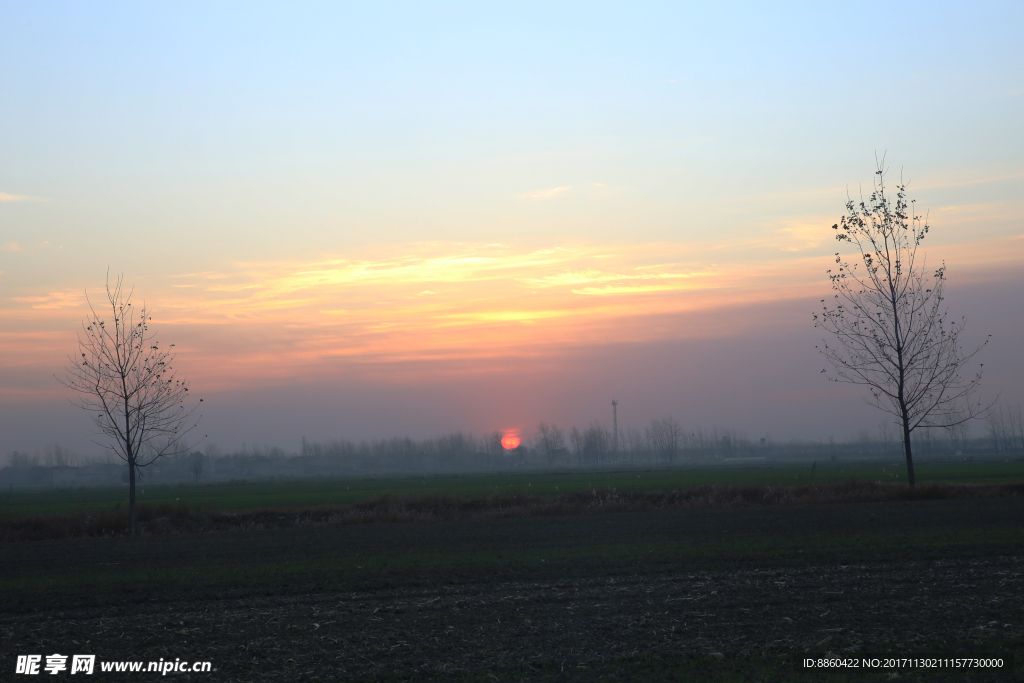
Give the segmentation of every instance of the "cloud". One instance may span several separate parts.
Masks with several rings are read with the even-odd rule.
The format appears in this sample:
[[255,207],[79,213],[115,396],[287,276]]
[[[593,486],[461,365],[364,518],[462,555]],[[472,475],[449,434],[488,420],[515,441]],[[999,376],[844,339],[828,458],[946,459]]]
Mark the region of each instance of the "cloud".
[[38,201],[46,201],[46,199],[28,196],[12,194],[0,191],[0,202]]
[[[726,336],[740,334],[747,324],[727,313],[740,307],[760,307],[784,300],[818,298],[829,290],[825,271],[833,264],[830,253],[794,252],[818,238],[811,227],[830,235],[822,222],[806,216],[775,227],[751,252],[705,243],[551,244],[538,248],[524,245],[442,242],[383,245],[312,260],[282,260],[228,264],[218,270],[178,275],[162,283],[139,284],[154,314],[154,328],[188,350],[190,372],[203,377],[206,386],[245,386],[275,378],[400,376],[408,364],[437,364],[438,378],[452,362],[463,368],[484,368],[492,359],[524,356],[547,358],[591,344],[671,341],[714,333]],[[0,328],[32,331],[75,330],[86,310],[83,292],[28,287],[0,301]],[[986,242],[929,247],[929,263],[946,259],[958,267],[958,282],[974,270],[1010,272],[1024,263],[1024,241],[1015,236]],[[26,365],[45,366],[51,353],[21,340],[9,339]],[[710,315],[718,322],[711,329],[698,322]]]
[[623,285],[619,285],[596,287],[588,287],[572,290],[573,294],[596,296],[609,296],[635,294],[644,294],[681,291],[688,288],[686,286],[678,283],[667,283],[665,284]]
[[834,232],[829,227],[836,222],[833,216],[810,216],[784,221],[783,226],[776,229],[776,239],[772,245],[784,251],[797,252],[816,249],[824,243],[834,241]]
[[572,189],[572,186],[562,186],[549,189],[515,195],[520,198],[539,199],[546,199],[555,197]]
[[615,196],[624,190],[620,187],[610,186],[604,183],[594,182],[589,182],[588,188],[584,188],[588,197],[594,199],[603,199]]
[[47,310],[73,308],[80,308],[85,301],[85,293],[68,290],[63,291],[52,291],[34,296],[18,297],[11,297],[11,300],[26,304],[31,308],[37,310]]

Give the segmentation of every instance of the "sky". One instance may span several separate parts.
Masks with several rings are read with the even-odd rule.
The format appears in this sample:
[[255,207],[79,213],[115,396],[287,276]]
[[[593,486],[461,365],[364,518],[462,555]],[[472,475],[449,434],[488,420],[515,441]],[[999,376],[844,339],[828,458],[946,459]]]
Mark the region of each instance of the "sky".
[[610,400],[618,399],[620,426],[640,426],[671,415],[687,428],[722,426],[776,439],[848,438],[878,428],[883,416],[863,404],[864,390],[825,382],[811,315],[830,290],[826,274],[838,247],[832,229],[848,200],[871,186],[877,158],[884,158],[891,183],[901,178],[932,226],[924,245],[929,264],[947,263],[950,312],[966,318],[969,343],[984,342],[985,396],[1009,405],[1024,398],[1024,126],[1024,58],[1019,39],[1021,3],[781,4],[705,3],[236,3],[4,3],[0,35],[0,454],[55,444],[93,454],[89,418],[74,408],[59,381],[89,303],[102,301],[105,277],[120,275],[152,313],[154,330],[177,350],[176,369],[205,401],[200,431],[225,450],[248,444],[296,450],[300,441],[519,430],[527,438],[541,419],[567,426],[611,422]]

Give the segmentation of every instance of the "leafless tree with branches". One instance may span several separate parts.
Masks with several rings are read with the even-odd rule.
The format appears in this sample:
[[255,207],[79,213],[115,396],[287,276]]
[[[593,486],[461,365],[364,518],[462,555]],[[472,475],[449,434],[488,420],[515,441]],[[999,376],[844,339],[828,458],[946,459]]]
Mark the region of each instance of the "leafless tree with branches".
[[557,425],[541,422],[537,428],[538,432],[536,440],[538,450],[543,453],[549,466],[553,465],[560,455],[566,452],[564,436],[561,430]]
[[910,435],[917,428],[938,427],[951,428],[977,416],[984,411],[975,399],[981,378],[981,369],[965,378],[961,373],[986,343],[966,352],[959,339],[965,328],[965,320],[951,321],[944,300],[945,264],[934,270],[927,269],[925,256],[917,250],[929,230],[928,221],[915,214],[914,203],[907,200],[905,182],[897,184],[895,200],[886,192],[884,159],[877,164],[873,191],[868,200],[846,202],[847,214],[833,227],[839,242],[853,245],[857,254],[852,264],[836,252],[837,270],[828,270],[834,297],[830,304],[823,299],[821,312],[814,315],[815,326],[833,335],[839,344],[817,347],[834,369],[829,380],[868,386],[872,397],[868,402],[894,416],[901,427],[910,487],[915,481]]
[[189,388],[186,380],[177,378],[172,366],[173,352],[161,348],[149,326],[151,319],[147,306],[136,309],[131,302],[132,291],[124,292],[122,276],[112,287],[108,277],[106,291],[109,318],[105,317],[89,302],[90,313],[78,335],[79,357],[70,357],[65,378],[57,380],[78,394],[73,403],[91,413],[99,435],[106,438],[98,443],[109,449],[127,463],[129,472],[129,511],[131,535],[136,535],[136,474],[141,475],[141,469],[162,457],[184,453],[188,448],[186,438],[198,424],[197,410],[202,399],[187,406]]
[[666,417],[662,419],[652,419],[650,425],[646,430],[646,435],[652,452],[657,453],[664,462],[673,463],[681,448],[683,434],[681,426],[674,418]]

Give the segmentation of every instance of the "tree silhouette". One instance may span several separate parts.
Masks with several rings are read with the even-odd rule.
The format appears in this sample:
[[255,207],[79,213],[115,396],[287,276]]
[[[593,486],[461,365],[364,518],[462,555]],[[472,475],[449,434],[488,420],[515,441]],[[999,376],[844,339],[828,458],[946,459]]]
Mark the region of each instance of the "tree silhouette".
[[186,405],[189,390],[186,381],[178,379],[172,366],[173,353],[160,347],[149,327],[151,318],[145,304],[137,310],[131,303],[132,292],[125,293],[120,275],[112,289],[108,276],[106,288],[110,319],[103,318],[89,300],[90,315],[86,318],[78,335],[79,357],[70,357],[65,378],[57,380],[79,395],[71,402],[91,413],[98,432],[107,439],[97,443],[111,450],[128,464],[130,534],[137,534],[135,502],[136,475],[145,467],[161,457],[187,452],[186,437],[198,423],[197,408],[201,399],[190,407]]
[[543,453],[549,466],[553,465],[561,453],[565,452],[565,447],[564,436],[558,425],[541,422],[538,426],[537,446],[540,452]]
[[205,461],[205,457],[203,453],[197,451],[190,454],[188,460],[188,468],[194,477],[197,484],[198,484],[204,469]]
[[677,454],[681,450],[683,436],[681,427],[677,421],[669,416],[662,419],[653,419],[646,431],[648,441],[652,452],[657,453],[664,462],[673,463]]
[[914,214],[914,203],[907,200],[905,183],[900,180],[894,201],[886,193],[884,159],[877,166],[873,192],[867,200],[846,202],[847,214],[834,226],[837,241],[855,246],[857,255],[852,264],[836,252],[837,270],[828,272],[834,294],[831,304],[822,299],[822,311],[814,316],[815,326],[832,334],[839,344],[817,347],[833,367],[832,381],[868,386],[872,397],[867,402],[894,416],[901,427],[909,486],[916,484],[910,436],[918,427],[955,427],[977,416],[983,409],[973,400],[981,380],[981,369],[966,379],[961,375],[965,366],[988,341],[970,351],[963,350],[959,338],[965,327],[965,319],[950,322],[944,300],[945,264],[933,271],[927,269],[925,256],[917,250],[929,230],[928,220]]

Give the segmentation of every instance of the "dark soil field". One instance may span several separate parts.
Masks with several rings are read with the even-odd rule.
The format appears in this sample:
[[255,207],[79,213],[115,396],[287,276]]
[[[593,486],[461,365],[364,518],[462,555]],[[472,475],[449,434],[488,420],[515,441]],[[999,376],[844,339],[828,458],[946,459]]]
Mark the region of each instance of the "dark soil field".
[[[4,679],[32,680],[13,674],[17,654],[96,654],[98,661],[208,660],[214,672],[167,674],[179,681],[421,681],[899,680],[1003,681],[1024,679],[1024,496],[715,508],[350,525],[0,543],[0,670]],[[806,670],[802,659],[868,656],[1001,656],[1007,666],[994,670]],[[150,680],[158,673],[99,674],[95,680]]]

